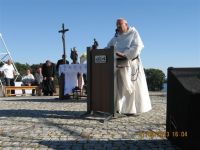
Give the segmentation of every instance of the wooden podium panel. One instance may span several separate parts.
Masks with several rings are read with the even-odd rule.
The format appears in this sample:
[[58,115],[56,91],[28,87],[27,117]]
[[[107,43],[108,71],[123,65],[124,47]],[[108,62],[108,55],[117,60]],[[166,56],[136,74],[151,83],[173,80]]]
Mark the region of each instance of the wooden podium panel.
[[87,110],[90,112],[93,111],[97,111],[115,114],[115,95],[116,97],[115,90],[116,81],[115,72],[116,64],[114,48],[112,47],[109,49],[96,49],[94,50],[90,48],[87,49],[87,64],[88,84],[88,106]]

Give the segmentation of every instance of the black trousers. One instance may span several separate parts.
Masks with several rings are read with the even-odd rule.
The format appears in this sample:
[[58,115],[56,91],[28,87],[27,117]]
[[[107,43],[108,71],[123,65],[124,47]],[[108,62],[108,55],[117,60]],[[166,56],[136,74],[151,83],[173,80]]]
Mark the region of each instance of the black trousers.
[[[5,82],[6,86],[15,86],[14,81],[14,79],[9,78],[5,78]],[[11,94],[15,94],[15,90],[11,90]]]
[[53,96],[53,94],[55,91],[55,85],[54,81],[48,80],[43,80],[43,90],[44,96],[49,96],[47,95]]
[[[32,89],[32,96],[35,96],[36,94],[36,90],[34,89]],[[20,86],[29,86],[29,84],[24,84],[24,83]],[[25,90],[22,90],[22,93],[25,94]],[[31,84],[31,86],[37,86],[35,84]]]

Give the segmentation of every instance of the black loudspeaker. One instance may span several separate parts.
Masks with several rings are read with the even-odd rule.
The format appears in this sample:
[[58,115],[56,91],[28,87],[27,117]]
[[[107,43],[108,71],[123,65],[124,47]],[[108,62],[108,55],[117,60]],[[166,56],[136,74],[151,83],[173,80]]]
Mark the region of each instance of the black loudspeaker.
[[200,68],[168,68],[167,83],[167,108],[166,131],[166,135],[168,139],[179,146],[183,149],[190,150],[195,149],[193,150],[200,149],[200,148],[197,147],[198,142],[200,145]]

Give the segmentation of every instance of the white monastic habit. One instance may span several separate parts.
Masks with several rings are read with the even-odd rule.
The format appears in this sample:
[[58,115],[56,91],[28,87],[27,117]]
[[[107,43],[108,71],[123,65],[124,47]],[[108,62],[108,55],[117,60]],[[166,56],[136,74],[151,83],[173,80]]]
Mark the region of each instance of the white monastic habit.
[[[107,47],[114,46],[115,50],[119,52],[124,53],[128,60],[125,64],[125,67],[119,68],[118,67],[117,74],[117,109],[119,113],[128,114],[133,114],[146,112],[152,109],[151,103],[150,99],[144,71],[142,63],[140,57],[140,53],[144,46],[142,41],[137,30],[133,27],[129,27],[129,28],[128,32],[121,34],[119,34],[111,39],[112,40],[108,43]],[[133,59],[137,57],[138,55],[138,59]]]

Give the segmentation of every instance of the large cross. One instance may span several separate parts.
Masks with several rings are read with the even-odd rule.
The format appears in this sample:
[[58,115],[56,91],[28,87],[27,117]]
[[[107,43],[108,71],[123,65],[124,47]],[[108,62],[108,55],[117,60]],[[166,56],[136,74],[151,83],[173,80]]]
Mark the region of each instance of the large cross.
[[64,26],[64,22],[62,25],[62,30],[61,30],[57,32],[62,33],[62,37],[63,47],[63,54],[64,56],[63,61],[65,65],[66,63],[66,56],[65,43],[65,32],[69,31],[69,29],[65,29]]

